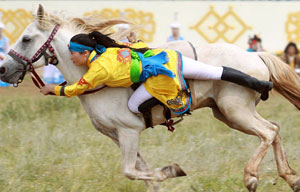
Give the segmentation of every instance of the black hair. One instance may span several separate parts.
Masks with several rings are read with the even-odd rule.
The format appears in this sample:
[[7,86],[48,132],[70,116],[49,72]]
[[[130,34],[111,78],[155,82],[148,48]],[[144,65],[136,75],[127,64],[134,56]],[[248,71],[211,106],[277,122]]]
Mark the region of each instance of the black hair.
[[262,42],[261,37],[260,39],[257,35],[253,35],[255,36],[251,39],[254,40],[255,40],[261,43]]
[[292,42],[289,42],[285,48],[284,51],[284,52],[286,55],[289,48],[290,47],[294,47],[296,51],[296,55],[297,53],[298,55],[299,51],[297,47],[296,43]]
[[260,43],[262,42],[261,38],[260,38],[256,35],[255,35],[251,38],[249,38],[248,43],[249,44],[250,44],[254,41],[256,41]]
[[105,35],[97,31],[93,31],[92,33],[86,34],[81,33],[74,36],[71,39],[72,42],[91,47],[96,48],[97,44],[103,45],[104,47],[109,48],[115,47],[122,48],[128,48],[134,51],[144,53],[149,49],[147,48],[139,48],[141,49],[132,48],[126,45],[123,45],[116,43],[116,41],[108,36],[109,35]]

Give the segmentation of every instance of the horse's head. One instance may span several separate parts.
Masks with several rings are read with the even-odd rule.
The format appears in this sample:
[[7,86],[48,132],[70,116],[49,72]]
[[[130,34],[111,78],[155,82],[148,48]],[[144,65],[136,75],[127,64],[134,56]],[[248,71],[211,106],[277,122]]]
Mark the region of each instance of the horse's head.
[[[55,64],[55,61],[60,61],[58,67],[63,74],[65,79],[70,83],[75,82],[87,71],[87,67],[76,67],[72,63],[67,45],[72,36],[77,33],[88,33],[94,31],[106,31],[111,27],[115,25],[129,22],[118,19],[106,19],[100,18],[96,15],[91,17],[81,18],[72,17],[70,18],[60,14],[53,14],[45,12],[43,7],[39,5],[34,22],[29,25],[19,38],[12,48],[0,67],[0,76],[1,80],[9,83],[16,84],[20,83],[23,80],[25,73],[33,68],[37,68],[49,63]],[[115,39],[120,39],[124,33],[117,32],[110,35]],[[56,35],[58,28],[59,26],[59,31]]]
[[48,44],[46,43],[51,35],[51,28],[55,27],[54,23],[46,22],[44,18],[45,16],[44,8],[40,5],[39,6],[34,22],[29,25],[19,38],[15,44],[9,52],[9,56],[5,57],[2,64],[0,68],[0,74],[1,80],[10,83],[14,84],[19,83],[23,80],[25,73],[30,70],[31,67],[37,68],[42,66],[46,64],[50,59],[57,59],[53,57],[53,49],[50,43]]

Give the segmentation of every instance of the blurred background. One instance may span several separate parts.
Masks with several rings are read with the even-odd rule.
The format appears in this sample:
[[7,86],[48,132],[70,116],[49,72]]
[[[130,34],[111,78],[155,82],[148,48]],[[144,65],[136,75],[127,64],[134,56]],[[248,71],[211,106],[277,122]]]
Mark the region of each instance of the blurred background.
[[[0,81],[0,86],[8,86],[0,88],[0,191],[7,192],[42,191],[73,192],[143,192],[147,189],[142,181],[130,181],[122,175],[120,152],[116,145],[108,138],[95,130],[77,98],[42,96],[27,76],[22,84],[16,89]],[[94,14],[99,14],[107,18],[124,18],[141,27],[136,32],[138,38],[154,46],[170,41],[187,40],[194,44],[225,42],[235,44],[248,51],[267,51],[275,54],[298,72],[300,67],[299,52],[297,46],[300,42],[300,1],[150,1],[107,1],[24,1],[0,0],[1,21],[0,26],[0,62],[28,24],[33,21],[32,12],[36,10],[40,2],[46,11],[57,12],[63,11],[66,15],[82,17]],[[154,129],[148,129],[143,132],[140,143],[141,151],[149,163],[150,168],[161,167],[174,162],[179,163],[187,173],[187,177],[171,179],[161,183],[161,192],[246,192],[243,183],[243,168],[259,144],[259,140],[231,129],[214,119],[209,109],[200,109],[184,120],[181,124],[177,125],[175,133],[168,132],[166,128],[158,126]],[[296,171],[300,171],[300,152],[299,148],[300,118],[298,110],[276,93],[272,93],[269,100],[260,104],[257,111],[266,119],[274,121],[280,125],[285,149],[291,165]],[[258,191],[268,192],[281,191],[291,191],[288,185],[278,176],[271,147],[260,169],[260,180]],[[58,83],[64,80],[55,67],[43,68],[40,72],[47,83]],[[127,29],[128,25],[118,25],[113,30]]]
[[32,11],[35,11],[40,2],[48,11],[52,11],[64,12],[68,15],[81,17],[93,14],[99,14],[107,18],[124,18],[138,25],[141,25],[142,29],[137,32],[138,38],[152,44],[159,44],[166,41],[171,32],[171,28],[179,28],[182,36],[187,40],[196,44],[208,42],[209,43],[222,42],[233,43],[245,49],[248,49],[248,40],[255,35],[259,36],[262,40],[263,48],[267,51],[275,52],[282,51],[288,42],[293,41],[300,44],[299,25],[300,19],[300,2],[296,1],[98,1],[13,1],[0,1],[1,5],[0,10],[3,13],[2,20],[6,27],[4,33],[10,40],[12,45],[24,29],[32,20]]
[[[293,49],[297,49],[297,46],[300,42],[300,1],[188,1],[95,1],[19,1],[2,1],[0,3],[0,11],[2,23],[0,26],[0,30],[3,30],[3,34],[8,40],[10,46],[18,39],[25,27],[33,21],[32,12],[36,10],[39,3],[43,4],[47,11],[56,12],[63,12],[67,15],[81,17],[93,14],[101,15],[105,18],[120,18],[125,19],[139,26],[136,32],[138,38],[146,42],[151,46],[155,46],[163,43],[167,41],[180,40],[184,39],[191,42],[195,45],[203,43],[212,43],[223,42],[235,44],[248,51],[269,51],[281,57],[294,68],[298,68],[300,61],[286,55],[288,43],[293,42]],[[113,30],[120,30],[129,26],[124,25],[119,25]],[[52,68],[49,73],[45,74],[45,79],[55,73]]]

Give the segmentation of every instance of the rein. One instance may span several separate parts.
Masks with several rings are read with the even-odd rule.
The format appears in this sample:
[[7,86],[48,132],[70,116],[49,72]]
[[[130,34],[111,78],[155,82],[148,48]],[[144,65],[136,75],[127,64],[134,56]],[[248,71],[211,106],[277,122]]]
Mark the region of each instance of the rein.
[[[22,74],[18,80],[13,86],[18,88],[18,84],[22,82],[26,74],[26,72],[31,72],[31,76],[32,80],[36,87],[40,89],[45,86],[44,82],[39,76],[36,72],[32,64],[36,62],[43,56],[44,56],[45,61],[45,65],[51,64],[55,66],[59,63],[59,62],[55,54],[55,51],[51,44],[50,44],[58,30],[60,26],[61,25],[56,25],[52,31],[48,39],[39,49],[34,55],[31,59],[29,59],[15,51],[15,50],[11,49],[8,54],[9,55],[15,60],[23,65],[23,70],[18,71],[23,73]],[[98,88],[88,90],[81,94],[89,94],[94,93],[103,89],[108,86],[104,85]],[[68,83],[66,81],[58,85],[62,86],[64,86]],[[51,55],[50,56],[47,52],[48,49],[49,51]],[[53,93],[49,93],[49,95],[56,95]]]

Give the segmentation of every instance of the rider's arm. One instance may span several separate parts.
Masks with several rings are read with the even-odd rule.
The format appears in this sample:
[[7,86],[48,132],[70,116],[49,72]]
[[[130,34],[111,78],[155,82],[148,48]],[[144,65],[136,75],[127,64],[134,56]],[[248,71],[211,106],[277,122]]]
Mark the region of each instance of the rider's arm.
[[56,95],[61,96],[65,96],[70,97],[79,95],[83,93],[88,89],[90,88],[94,88],[101,84],[105,83],[109,77],[109,75],[107,71],[103,68],[102,67],[94,68],[91,67],[88,71],[80,80],[73,84],[68,86],[55,86],[54,91]]

